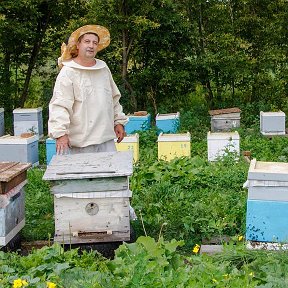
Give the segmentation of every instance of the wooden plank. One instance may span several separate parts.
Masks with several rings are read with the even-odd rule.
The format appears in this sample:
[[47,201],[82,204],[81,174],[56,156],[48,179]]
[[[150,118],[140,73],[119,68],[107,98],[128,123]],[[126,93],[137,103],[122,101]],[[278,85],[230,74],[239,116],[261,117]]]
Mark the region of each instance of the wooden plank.
[[235,107],[231,108],[221,109],[213,110],[209,110],[209,115],[213,116],[214,115],[224,114],[235,113],[240,113],[241,111],[238,107]]
[[[15,162],[11,162],[14,164],[12,165],[6,164],[9,162],[2,162],[3,164],[2,168],[3,170],[0,174],[0,181],[3,182],[7,182],[9,181],[18,175],[27,170],[31,167],[31,163],[19,163],[19,162],[15,164]],[[7,167],[7,169],[3,168],[6,167]]]
[[129,188],[129,184],[128,177],[124,176],[119,177],[103,178],[93,178],[69,180],[53,181],[51,189],[52,194],[66,193],[84,193],[88,192],[107,191],[113,191],[126,190]]
[[223,252],[223,245],[201,245],[200,250],[200,254],[209,254],[209,255]]
[[18,185],[26,180],[27,176],[27,171],[23,171],[22,173],[16,176],[11,180],[7,182],[0,182],[0,194],[5,194],[7,193],[12,189]]
[[120,152],[112,152],[90,153],[86,153],[67,155],[55,155],[52,159],[44,174],[43,179],[46,180],[83,179],[84,178],[104,178],[116,176],[128,176],[132,175],[133,171],[133,153],[130,151],[122,151]]

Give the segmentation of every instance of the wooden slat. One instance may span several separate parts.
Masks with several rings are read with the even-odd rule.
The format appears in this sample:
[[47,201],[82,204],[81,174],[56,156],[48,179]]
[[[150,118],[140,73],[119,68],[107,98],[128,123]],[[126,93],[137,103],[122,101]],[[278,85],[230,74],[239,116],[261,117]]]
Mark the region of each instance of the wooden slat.
[[237,107],[232,107],[234,108],[219,109],[215,110],[210,110],[209,113],[211,116],[222,114],[236,113],[240,113],[242,111]]
[[[2,162],[0,176],[0,181],[3,182],[7,182],[9,181],[18,175],[27,170],[31,167],[31,163],[23,163],[11,162],[11,165],[7,164],[9,162]],[[6,166],[6,170],[5,168]]]

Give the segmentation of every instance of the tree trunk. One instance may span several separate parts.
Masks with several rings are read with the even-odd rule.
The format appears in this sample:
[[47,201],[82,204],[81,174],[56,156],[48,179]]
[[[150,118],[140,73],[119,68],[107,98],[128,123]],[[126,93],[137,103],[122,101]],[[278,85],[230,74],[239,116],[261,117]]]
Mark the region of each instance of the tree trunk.
[[11,94],[11,89],[10,70],[10,66],[11,62],[10,53],[9,51],[5,51],[4,53],[3,74],[1,81],[4,84],[2,90],[4,92],[0,93],[4,96],[0,97],[2,98],[1,102],[5,109],[5,111],[10,112],[12,112],[13,108],[13,99],[11,98],[12,92]]

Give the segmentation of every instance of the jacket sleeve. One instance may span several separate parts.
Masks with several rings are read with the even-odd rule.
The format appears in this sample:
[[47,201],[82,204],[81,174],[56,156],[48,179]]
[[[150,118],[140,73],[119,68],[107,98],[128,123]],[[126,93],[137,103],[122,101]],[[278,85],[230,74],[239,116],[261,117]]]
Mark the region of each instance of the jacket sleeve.
[[120,91],[119,90],[112,77],[111,72],[110,75],[110,81],[112,89],[113,102],[114,108],[114,126],[117,126],[115,125],[120,124],[124,126],[128,123],[129,120],[127,116],[124,114],[122,106],[119,101],[121,97]]
[[66,134],[69,135],[70,117],[72,114],[72,109],[74,101],[73,86],[72,82],[66,74],[64,67],[60,72],[56,80],[53,92],[53,96],[49,104],[49,112],[48,129],[48,133],[49,137],[56,139]]

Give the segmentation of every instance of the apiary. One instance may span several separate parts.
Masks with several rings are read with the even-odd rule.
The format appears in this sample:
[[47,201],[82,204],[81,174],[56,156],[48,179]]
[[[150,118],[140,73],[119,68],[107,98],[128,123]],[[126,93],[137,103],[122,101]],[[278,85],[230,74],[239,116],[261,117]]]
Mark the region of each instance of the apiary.
[[0,161],[10,161],[26,163],[30,163],[34,166],[39,165],[39,160],[38,145],[39,139],[37,135],[30,135],[26,137],[16,136],[5,135],[5,136],[0,137]]
[[56,140],[55,140],[51,138],[47,138],[45,142],[46,144],[46,162],[48,166],[52,158],[56,153]]
[[180,114],[178,111],[177,113],[159,114],[159,112],[156,116],[156,124],[157,130],[159,131],[159,135],[162,131],[162,133],[177,133],[178,130],[180,126]]
[[211,119],[211,131],[214,132],[219,132],[235,130],[235,128],[239,128],[240,127],[241,111],[239,108],[235,107],[233,108],[222,109],[214,110],[210,110],[209,112]]
[[248,190],[246,222],[246,240],[265,242],[284,242],[288,243],[288,163],[280,162],[264,162],[253,159],[250,164],[247,181],[244,185]]
[[129,120],[129,121],[125,126],[125,132],[128,134],[132,134],[138,131],[142,131],[149,130],[151,127],[151,115],[148,113],[143,111],[143,113],[136,113],[135,111],[134,115],[127,115]]
[[209,131],[207,135],[208,157],[208,161],[217,161],[217,159],[222,157],[228,153],[235,153],[237,158],[237,155],[241,154],[240,153],[240,139],[239,134],[236,130],[236,132],[211,132]]
[[18,234],[25,224],[25,210],[24,193],[25,195],[24,187],[27,182],[26,177],[26,171],[32,164],[13,162],[0,162],[0,246],[6,246],[15,235]]
[[36,108],[18,108],[13,110],[14,135],[17,136],[21,135],[23,133],[27,133],[31,132],[39,136],[39,138],[43,137],[43,127],[42,108],[40,107]]
[[281,111],[277,112],[265,112],[261,111],[260,114],[260,130],[261,134],[266,135],[285,135],[285,120],[286,116],[284,112]]
[[158,144],[158,159],[169,161],[177,157],[190,157],[191,153],[191,137],[189,132],[181,134],[166,134],[160,133],[157,140]]
[[0,136],[3,136],[5,134],[5,130],[4,115],[4,108],[0,108]]
[[54,241],[66,244],[124,241],[130,240],[130,220],[129,216],[130,200],[132,193],[129,189],[129,176],[131,176],[133,171],[133,158],[131,150],[123,152],[108,152],[61,155],[54,156],[46,170],[43,179],[51,182],[51,192],[54,196],[55,232]]
[[125,136],[123,140],[119,143],[118,144],[116,139],[115,138],[115,143],[117,151],[132,151],[133,153],[133,158],[134,162],[137,162],[139,159],[139,135],[137,132],[136,134],[130,135]]

